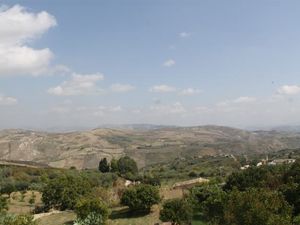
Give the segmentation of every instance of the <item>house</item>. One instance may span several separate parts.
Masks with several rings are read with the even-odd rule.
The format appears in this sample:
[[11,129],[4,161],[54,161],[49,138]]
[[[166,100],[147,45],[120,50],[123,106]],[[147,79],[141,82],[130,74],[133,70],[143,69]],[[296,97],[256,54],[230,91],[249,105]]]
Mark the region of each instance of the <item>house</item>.
[[251,165],[247,165],[243,166],[239,169],[244,170],[245,170],[249,168],[250,166]]
[[269,163],[267,164],[270,165],[277,165],[290,164],[294,163],[296,160],[294,159],[275,159]]
[[137,185],[141,183],[140,181],[135,181],[125,180],[125,184],[124,182],[125,187],[127,187]]

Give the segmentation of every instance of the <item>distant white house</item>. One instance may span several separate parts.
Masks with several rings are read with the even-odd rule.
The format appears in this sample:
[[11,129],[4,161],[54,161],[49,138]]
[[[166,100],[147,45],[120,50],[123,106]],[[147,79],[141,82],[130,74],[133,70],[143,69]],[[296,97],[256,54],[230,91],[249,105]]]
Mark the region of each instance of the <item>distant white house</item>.
[[259,162],[259,164],[258,162],[256,166],[259,167],[265,164],[262,163],[264,162]]
[[287,164],[291,164],[295,162],[297,160],[293,159],[276,159],[268,163],[268,165],[278,165]]
[[245,170],[249,168],[250,166],[251,165],[247,165],[243,166],[239,169],[244,170]]
[[125,187],[127,187],[137,185],[141,183],[140,181],[135,181],[125,180],[125,184],[124,182]]

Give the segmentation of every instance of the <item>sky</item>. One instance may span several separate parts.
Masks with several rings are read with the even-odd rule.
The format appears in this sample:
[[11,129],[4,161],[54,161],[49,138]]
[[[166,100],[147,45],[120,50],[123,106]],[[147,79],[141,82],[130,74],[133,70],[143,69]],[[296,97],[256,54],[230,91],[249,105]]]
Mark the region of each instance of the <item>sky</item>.
[[268,127],[286,125],[300,125],[300,0],[227,0],[85,0],[0,0],[0,129],[9,128],[43,129],[92,128],[107,124],[150,124],[192,126],[211,124],[244,128],[251,127]]

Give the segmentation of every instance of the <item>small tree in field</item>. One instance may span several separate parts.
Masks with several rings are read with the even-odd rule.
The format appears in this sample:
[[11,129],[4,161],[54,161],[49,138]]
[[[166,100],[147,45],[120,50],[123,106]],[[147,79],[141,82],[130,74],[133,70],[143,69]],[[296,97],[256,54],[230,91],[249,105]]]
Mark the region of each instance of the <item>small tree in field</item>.
[[103,173],[106,173],[110,171],[110,167],[106,158],[103,158],[99,163],[99,171]]
[[145,184],[141,184],[141,185],[131,187],[124,192],[121,198],[121,204],[128,206],[132,211],[144,211],[149,212],[154,204],[158,204],[160,201],[159,189],[157,187],[150,185]]
[[13,193],[16,189],[16,188],[12,183],[8,182],[9,183],[6,183],[0,186],[0,194],[5,194],[9,195],[9,200],[10,198],[11,193]]
[[6,211],[7,209],[8,211],[8,206],[7,199],[4,197],[0,196],[0,214]]
[[42,200],[45,205],[45,207],[49,209],[52,208],[63,210],[70,209],[74,209],[75,206],[78,199],[90,192],[91,190],[90,184],[87,181],[87,180],[81,177],[69,176],[61,176],[49,181],[45,186],[42,191]]
[[127,156],[123,157],[121,157],[118,161],[118,172],[122,175],[130,174],[135,175],[138,173],[138,168],[136,162],[131,158]]
[[111,172],[118,172],[118,161],[114,158],[113,158],[110,163],[111,165]]
[[89,197],[87,198],[83,198],[79,199],[75,207],[75,213],[77,214],[77,218],[76,223],[79,225],[101,225],[105,224],[105,223],[108,218],[109,212],[107,207],[103,201],[98,198],[93,198]]
[[25,200],[25,195],[26,191],[21,191],[20,200],[20,202],[24,202],[25,201],[24,198]]
[[193,214],[193,210],[189,202],[183,199],[173,199],[167,201],[163,204],[163,208],[160,212],[160,219],[164,222],[172,222],[172,224],[186,225],[191,223],[192,218]]

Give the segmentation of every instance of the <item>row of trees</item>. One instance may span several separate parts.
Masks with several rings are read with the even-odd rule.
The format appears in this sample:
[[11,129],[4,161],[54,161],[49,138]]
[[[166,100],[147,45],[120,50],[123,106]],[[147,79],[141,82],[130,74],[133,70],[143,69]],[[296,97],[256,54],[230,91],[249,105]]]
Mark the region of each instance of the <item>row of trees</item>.
[[138,168],[136,163],[133,159],[128,156],[124,156],[117,160],[113,158],[110,163],[108,162],[107,158],[103,158],[99,163],[99,167],[98,168],[100,172],[105,173],[111,172],[115,173],[119,173],[121,175],[134,176],[138,174]]
[[0,225],[37,225],[35,221],[33,221],[33,217],[29,215],[17,215],[9,214],[7,213],[8,207],[7,198],[0,196]]

